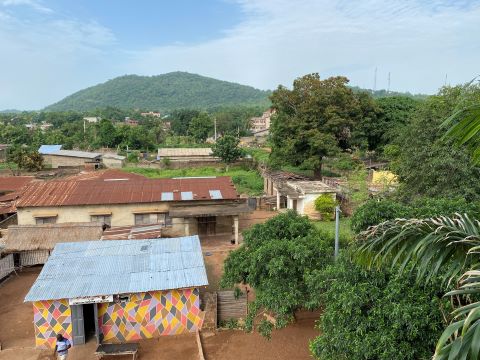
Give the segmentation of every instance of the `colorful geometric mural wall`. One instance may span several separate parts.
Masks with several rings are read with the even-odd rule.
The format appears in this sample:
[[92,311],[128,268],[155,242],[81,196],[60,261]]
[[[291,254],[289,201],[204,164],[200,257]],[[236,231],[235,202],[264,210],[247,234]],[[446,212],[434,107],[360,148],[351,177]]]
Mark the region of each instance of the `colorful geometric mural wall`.
[[132,294],[128,302],[98,304],[99,326],[103,342],[118,342],[129,341],[166,335],[172,335],[195,330],[201,328],[203,316],[199,307],[199,289],[188,289],[182,290],[160,291]]
[[37,347],[50,348],[54,348],[56,343],[56,335],[60,333],[66,338],[71,339],[72,332],[71,311],[67,300],[56,300],[52,301],[39,301],[33,303],[34,321],[36,344]]

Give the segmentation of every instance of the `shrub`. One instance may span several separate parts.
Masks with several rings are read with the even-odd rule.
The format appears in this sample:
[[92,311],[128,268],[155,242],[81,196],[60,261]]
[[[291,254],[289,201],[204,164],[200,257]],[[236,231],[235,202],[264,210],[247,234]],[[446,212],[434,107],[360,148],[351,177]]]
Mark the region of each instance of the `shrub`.
[[368,270],[353,263],[346,257],[341,256],[335,265],[328,266],[324,271],[316,271],[309,275],[308,284],[317,292],[319,301],[324,307],[324,311],[317,325],[322,335],[311,341],[310,350],[314,357],[321,360],[360,359],[388,360],[395,359],[430,359],[434,351],[436,340],[441,334],[444,326],[441,307],[449,304],[437,294],[437,288],[433,286],[421,287],[415,284],[414,276],[410,275],[397,276],[392,273],[376,270]]
[[369,227],[380,223],[389,220],[406,216],[408,213],[408,208],[404,205],[395,201],[387,199],[378,200],[376,199],[371,199],[366,202],[357,208],[351,219],[351,226],[353,231],[357,233],[367,229]]
[[335,208],[337,204],[336,200],[329,194],[323,194],[316,198],[314,203],[315,207],[315,208],[321,215],[323,220],[333,220],[335,213]]

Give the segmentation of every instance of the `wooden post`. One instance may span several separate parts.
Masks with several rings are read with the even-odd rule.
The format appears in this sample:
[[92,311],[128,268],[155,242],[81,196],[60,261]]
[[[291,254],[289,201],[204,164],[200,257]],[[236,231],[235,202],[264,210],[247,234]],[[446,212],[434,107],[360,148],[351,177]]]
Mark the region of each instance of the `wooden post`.
[[234,234],[235,244],[238,245],[239,243],[239,217],[240,216],[236,215],[233,217],[234,223]]

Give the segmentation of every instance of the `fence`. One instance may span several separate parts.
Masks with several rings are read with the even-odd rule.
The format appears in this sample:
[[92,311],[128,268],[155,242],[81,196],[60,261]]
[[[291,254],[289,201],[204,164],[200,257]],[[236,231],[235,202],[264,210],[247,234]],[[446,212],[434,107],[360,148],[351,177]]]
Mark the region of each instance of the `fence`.
[[245,318],[247,314],[247,296],[246,292],[242,292],[236,299],[234,291],[217,291],[217,318],[219,323],[231,319],[236,319]]
[[0,280],[4,278],[14,271],[14,263],[13,254],[10,254],[5,257],[0,259]]

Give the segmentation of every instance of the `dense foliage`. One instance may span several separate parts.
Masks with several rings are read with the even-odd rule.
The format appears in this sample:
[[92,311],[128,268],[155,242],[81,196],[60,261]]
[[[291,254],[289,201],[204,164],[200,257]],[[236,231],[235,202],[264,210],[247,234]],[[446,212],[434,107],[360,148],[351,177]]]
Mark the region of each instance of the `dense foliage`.
[[408,199],[420,196],[437,197],[463,197],[468,200],[480,199],[480,167],[474,164],[467,149],[455,145],[452,140],[445,137],[446,130],[441,127],[445,119],[450,116],[456,108],[469,105],[480,101],[480,86],[471,85],[443,88],[438,95],[430,97],[420,104],[412,116],[410,121],[395,142],[395,151],[390,150],[391,168],[399,177],[401,185],[399,193]]
[[300,216],[294,212],[290,211],[279,215],[264,223],[255,225],[244,233],[244,242],[240,248],[230,253],[224,264],[224,274],[221,281],[222,287],[232,287],[240,283],[247,283],[255,289],[256,297],[248,316],[249,325],[260,310],[265,310],[274,314],[277,319],[277,327],[286,325],[293,315],[294,311],[311,303],[311,295],[304,279],[311,271],[321,269],[333,261],[333,242],[320,234],[307,218]]
[[351,219],[351,225],[353,230],[358,233],[365,230],[369,227],[390,220],[398,218],[414,218],[421,219],[439,216],[452,216],[456,213],[465,213],[475,218],[480,216],[480,202],[468,202],[463,198],[456,198],[452,199],[442,198],[419,198],[409,203],[405,203],[400,201],[387,198],[381,199],[373,199],[369,200],[356,209]]
[[192,118],[189,124],[188,129],[188,134],[198,143],[204,143],[208,136],[213,133],[214,124],[212,119],[206,112],[201,112],[196,116]]
[[410,275],[397,276],[387,271],[368,270],[351,262],[347,257],[341,256],[336,264],[328,266],[325,270],[313,272],[307,281],[318,293],[318,302],[325,307],[318,324],[321,335],[310,342],[310,350],[316,358],[322,360],[363,359],[380,360],[403,359],[430,359],[435,348],[436,340],[440,335],[444,325],[441,308],[448,305],[437,292],[437,288],[433,286],[422,287],[415,284],[415,279]]
[[219,80],[185,72],[174,72],[156,76],[144,76],[130,75],[122,76],[77,92],[44,109],[48,111],[86,111],[109,106],[124,109],[163,110],[171,110],[181,108],[207,109],[219,106],[244,105],[259,105],[265,107],[269,105],[268,98],[269,92],[256,89],[251,87]]

